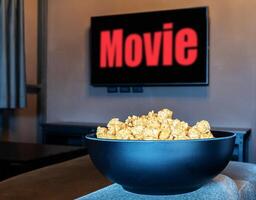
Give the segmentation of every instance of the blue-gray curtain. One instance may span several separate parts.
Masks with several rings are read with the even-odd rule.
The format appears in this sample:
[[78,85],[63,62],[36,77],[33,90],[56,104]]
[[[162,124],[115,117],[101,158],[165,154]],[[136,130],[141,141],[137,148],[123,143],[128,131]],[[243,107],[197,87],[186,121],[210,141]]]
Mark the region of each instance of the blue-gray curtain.
[[21,108],[25,107],[26,103],[26,90],[25,67],[25,63],[24,30],[24,4],[23,0],[0,0],[0,109],[10,109]]

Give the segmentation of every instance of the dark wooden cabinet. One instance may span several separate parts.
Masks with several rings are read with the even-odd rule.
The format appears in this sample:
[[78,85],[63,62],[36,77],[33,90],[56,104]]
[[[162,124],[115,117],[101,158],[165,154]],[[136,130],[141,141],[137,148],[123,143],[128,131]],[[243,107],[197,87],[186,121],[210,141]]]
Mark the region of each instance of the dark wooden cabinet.
[[226,131],[235,133],[236,135],[235,145],[233,155],[233,160],[237,161],[246,162],[248,161],[248,145],[249,137],[251,130],[252,129],[246,128],[227,128],[219,127],[215,127],[211,129],[213,130],[220,131]]
[[[106,126],[106,124],[100,123],[87,123],[65,122],[57,122],[55,123],[48,123],[42,124],[43,134],[43,140],[45,144],[50,144],[73,145],[85,145],[85,135],[96,132],[97,126]],[[236,133],[236,138],[234,151],[233,156],[233,160],[241,161],[243,162],[248,161],[248,138],[251,130],[248,128],[231,128],[215,127],[211,130],[227,131]]]
[[85,135],[96,132],[97,126],[106,126],[106,124],[98,123],[87,123],[67,122],[56,122],[54,123],[48,123],[42,124],[43,143],[48,144],[72,145],[79,146],[84,145],[85,143]]

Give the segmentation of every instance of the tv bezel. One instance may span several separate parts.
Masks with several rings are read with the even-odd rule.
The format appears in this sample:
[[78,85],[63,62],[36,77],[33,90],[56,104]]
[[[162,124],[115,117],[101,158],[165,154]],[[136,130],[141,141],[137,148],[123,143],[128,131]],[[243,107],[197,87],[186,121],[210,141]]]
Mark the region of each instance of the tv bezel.
[[[140,12],[124,13],[120,14],[106,15],[92,16],[91,19],[89,34],[90,50],[90,74],[90,85],[94,86],[95,87],[124,87],[122,86],[129,87],[138,87],[136,86],[142,87],[146,86],[147,87],[168,86],[209,86],[209,51],[210,47],[209,38],[209,28],[210,24],[209,13],[209,7],[205,6],[206,7],[199,7],[183,8],[167,10],[148,11]],[[182,83],[182,82],[156,83],[146,83],[148,82],[142,83],[97,83],[93,82],[92,77],[92,67],[93,69],[92,62],[92,52],[91,54],[92,48],[92,30],[91,28],[92,22],[94,18],[105,17],[116,17],[126,15],[140,14],[147,13],[158,13],[162,11],[164,12],[167,11],[187,10],[191,10],[192,9],[205,9],[206,25],[206,64],[205,76],[206,80],[203,82],[186,82]]]

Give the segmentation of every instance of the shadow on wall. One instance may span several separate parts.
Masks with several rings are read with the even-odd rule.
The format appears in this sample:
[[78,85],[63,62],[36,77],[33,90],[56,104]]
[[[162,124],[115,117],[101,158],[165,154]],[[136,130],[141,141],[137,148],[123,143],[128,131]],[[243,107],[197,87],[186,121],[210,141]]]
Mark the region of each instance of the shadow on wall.
[[142,97],[146,98],[150,97],[169,98],[180,98],[178,97],[187,98],[185,97],[192,98],[208,98],[209,94],[209,87],[201,86],[190,86],[184,87],[186,86],[163,86],[147,87],[143,87],[144,92],[142,93],[107,93],[107,88],[105,87],[94,87],[89,84],[86,84],[86,89],[88,92],[88,96],[95,97],[121,97],[121,96],[126,98],[133,97]]

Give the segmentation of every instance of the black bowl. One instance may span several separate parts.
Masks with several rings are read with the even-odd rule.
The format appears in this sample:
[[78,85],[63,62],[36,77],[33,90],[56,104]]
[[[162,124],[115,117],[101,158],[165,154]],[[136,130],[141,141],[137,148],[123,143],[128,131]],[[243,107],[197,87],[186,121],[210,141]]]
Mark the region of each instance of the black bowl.
[[235,139],[235,134],[228,132],[220,132],[214,131],[213,134],[215,138],[209,139],[184,140],[164,141],[121,140],[99,139],[93,134],[86,136],[89,154],[96,168],[104,175],[112,181],[121,185],[125,190],[136,193],[145,194],[175,194],[184,193],[196,190],[206,183],[218,174],[225,168],[232,156]]

